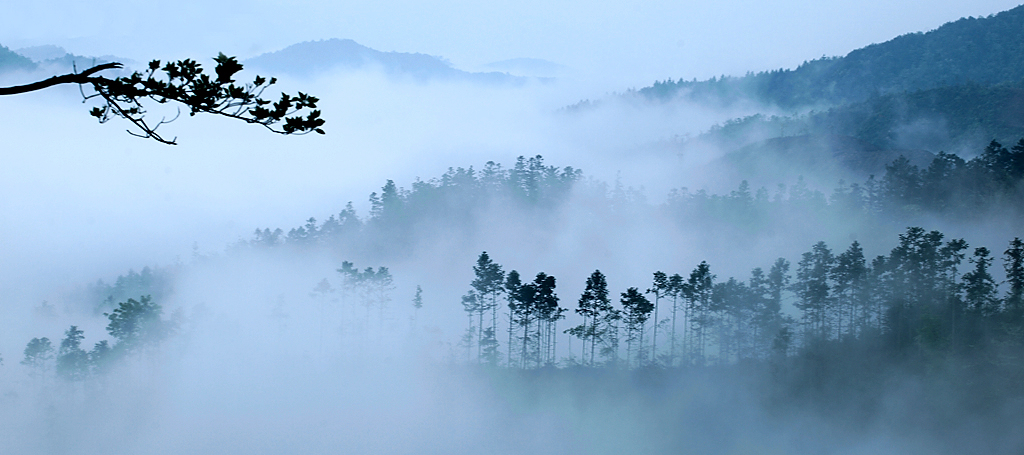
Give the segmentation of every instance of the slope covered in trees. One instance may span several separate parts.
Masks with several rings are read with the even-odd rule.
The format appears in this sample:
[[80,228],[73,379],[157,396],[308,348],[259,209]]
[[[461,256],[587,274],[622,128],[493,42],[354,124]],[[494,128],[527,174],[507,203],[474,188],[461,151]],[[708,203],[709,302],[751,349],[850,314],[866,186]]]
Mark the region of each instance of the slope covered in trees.
[[[697,241],[709,248],[719,246],[726,252],[740,245],[752,246],[762,239],[804,235],[832,241],[853,238],[880,243],[910,225],[935,224],[961,229],[972,220],[998,218],[1001,224],[1019,222],[1024,216],[1018,203],[1024,190],[1024,141],[1008,147],[993,141],[972,160],[943,152],[922,166],[901,158],[886,164],[884,174],[857,182],[840,182],[827,192],[816,189],[801,180],[757,189],[745,182],[723,195],[685,188],[673,190],[655,205],[636,189],[613,186],[585,177],[579,169],[546,165],[542,157],[520,158],[509,169],[490,161],[479,171],[473,167],[453,168],[438,178],[414,181],[408,190],[390,180],[368,197],[369,213],[361,216],[351,203],[321,221],[311,216],[301,225],[289,228],[260,228],[227,249],[228,256],[251,251],[285,250],[296,254],[385,263],[431,253],[440,239],[457,237],[467,244],[496,241],[522,231],[557,230],[565,226],[592,239],[591,247],[611,248],[624,220],[640,223],[667,223],[684,235],[685,243]],[[176,265],[129,271],[109,283],[99,280],[79,291],[78,297],[90,311],[109,311],[117,302],[147,294],[161,300],[176,293],[174,283],[186,269]],[[551,243],[541,237],[523,237],[532,240],[524,249],[541,250]],[[493,288],[482,285],[475,289],[476,298],[492,299]],[[476,323],[478,331],[492,325]],[[675,244],[671,236],[660,241]],[[204,257],[195,250],[194,260]]]
[[0,74],[7,72],[18,71],[30,71],[36,69],[37,65],[31,60],[23,56],[12,51],[4,46],[0,45]]
[[[851,137],[866,144],[864,162],[854,163],[854,168],[870,165],[872,150],[926,150],[933,153],[977,149],[992,140],[1009,143],[1024,135],[1024,44],[1024,6],[986,17],[960,19],[925,33],[913,33],[859,49],[841,57],[825,57],[807,62],[794,69],[781,69],[737,76],[722,76],[703,81],[666,80],[630,93],[640,99],[657,102],[686,102],[715,107],[741,106],[759,113],[730,121],[675,145],[685,153],[712,145],[727,153],[767,139],[791,136],[831,137]],[[761,151],[767,160],[786,159],[768,146]],[[822,158],[830,153],[812,152]]]
[[543,216],[569,202],[575,186],[581,180],[582,172],[569,166],[561,168],[544,164],[543,156],[521,157],[509,169],[490,161],[479,170],[472,168],[451,168],[439,178],[413,181],[410,189],[402,188],[389,179],[380,190],[369,195],[369,217],[359,218],[351,202],[342,210],[320,222],[311,216],[304,225],[287,230],[264,228],[255,232],[252,241],[242,243],[254,246],[270,246],[282,244],[313,248],[331,248],[351,254],[370,254],[382,258],[407,254],[424,240],[425,230],[450,236],[473,236],[479,222],[492,211],[520,212],[519,222],[527,222],[531,215]]
[[[865,101],[833,107],[800,115],[784,116],[758,114],[733,120],[717,126],[702,135],[680,145],[685,149],[700,144],[710,144],[728,151],[737,151],[745,146],[761,148],[758,152],[769,159],[786,158],[767,141],[758,141],[759,137],[788,138],[800,137],[821,138],[850,137],[862,143],[841,159],[847,169],[861,172],[878,170],[877,163],[871,159],[877,150],[889,155],[902,152],[970,151],[992,140],[1010,144],[1024,134],[1024,87],[1018,82],[986,85],[972,83],[903,93],[877,96]],[[806,147],[807,154],[816,154],[820,160],[830,155],[812,147]],[[734,152],[731,156],[738,159],[743,154]],[[842,147],[827,147],[835,152]]]
[[[991,429],[983,446],[987,453],[1012,453],[1022,445],[1006,421],[1017,422],[1022,397],[1024,309],[1024,246],[1013,232],[993,243],[922,227],[995,210],[1013,212],[1023,176],[1024,143],[1008,148],[994,143],[972,160],[941,154],[925,169],[897,159],[880,179],[838,187],[828,196],[798,183],[775,194],[744,185],[725,195],[680,190],[658,206],[617,185],[611,189],[572,168],[546,165],[541,157],[522,158],[508,169],[491,162],[481,171],[462,167],[404,190],[391,180],[369,197],[370,214],[359,218],[350,204],[338,215],[290,229],[263,229],[219,255],[196,255],[192,264],[130,272],[109,285],[99,282],[88,289],[92,305],[102,304],[103,317],[71,312],[78,320],[36,328],[17,350],[6,349],[4,372],[25,380],[26,399],[10,398],[18,405],[69,397],[92,403],[130,392],[145,396],[203,391],[219,407],[221,395],[246,402],[279,385],[293,392],[317,383],[314,402],[349,409],[338,386],[385,365],[383,379],[351,389],[411,393],[394,383],[410,370],[395,365],[429,358],[443,366],[441,376],[412,376],[415,392],[453,389],[474,412],[499,403],[531,418],[556,411],[565,422],[592,430],[596,413],[580,417],[578,405],[604,409],[646,428],[632,445],[675,451],[711,444],[696,430],[684,441],[662,437],[711,419],[740,434],[729,436],[775,442],[787,452],[814,446],[833,453],[835,441],[805,442],[798,449],[782,439],[807,433],[806,418],[853,440],[883,435],[934,449],[909,452],[960,453],[968,449],[960,435],[977,424]],[[668,268],[654,268],[638,258],[628,267],[645,269],[642,280],[626,274],[605,256],[600,270],[564,274],[543,264],[502,245],[518,231],[551,233],[583,212],[569,210],[585,200],[586,224],[610,230],[609,219],[657,220],[728,241],[729,249]],[[880,239],[804,241],[779,256],[749,254],[742,238],[803,226],[850,221],[884,232]],[[485,240],[496,247],[450,268],[419,259],[448,249],[432,249],[433,232],[470,237],[493,216],[509,229]],[[901,434],[878,433],[876,426],[893,418],[902,421]],[[147,430],[129,426],[123,431],[144,441]],[[210,391],[196,385],[226,380],[222,390]],[[651,238],[664,248],[683,249],[665,238]],[[69,428],[80,424],[59,415],[54,419]],[[386,405],[369,399],[375,412]]]
[[663,81],[638,91],[643,96],[663,99],[679,96],[705,102],[728,103],[747,98],[789,109],[807,106],[833,105],[864,101],[873,96],[925,90],[971,82],[984,85],[1006,82],[1019,82],[1024,76],[1024,6],[983,18],[963,18],[925,33],[912,33],[853,51],[843,57],[825,57],[807,62],[793,70],[780,69],[737,77],[714,78],[706,81]]
[[[889,253],[869,260],[856,240],[841,253],[818,241],[796,260],[776,259],[768,268],[754,267],[747,279],[719,278],[715,260],[698,263],[689,273],[654,272],[649,286],[609,289],[604,273],[593,271],[577,304],[580,325],[559,331],[557,322],[569,311],[571,299],[556,292],[555,277],[540,272],[531,280],[521,280],[515,270],[507,272],[484,252],[472,267],[471,298],[462,300],[469,319],[465,357],[450,380],[461,382],[465,374],[487,384],[489,400],[517,399],[516,412],[561,412],[561,398],[617,410],[639,405],[644,411],[634,416],[647,423],[652,414],[670,416],[665,424],[682,424],[694,417],[719,419],[730,411],[755,412],[744,433],[766,431],[758,440],[771,440],[774,433],[760,418],[793,425],[810,416],[826,427],[836,426],[843,438],[890,436],[873,425],[898,417],[903,443],[941,442],[928,453],[957,453],[981,446],[989,453],[1014,453],[1022,444],[1010,423],[1023,416],[1014,404],[1023,398],[1024,353],[1024,243],[1015,237],[1001,254],[914,226],[905,230]],[[70,325],[57,345],[45,336],[28,340],[20,365],[38,390],[47,393],[103,397],[108,383],[127,387],[118,375],[147,365],[147,379],[162,388],[167,380],[153,364],[163,343],[173,352],[200,334],[193,324],[182,341],[172,338],[183,318],[164,319],[161,306],[147,296],[121,302],[114,311],[104,314],[112,341],[102,340],[86,351],[80,326]],[[386,338],[409,337],[403,348],[416,351],[430,339],[414,329],[397,328],[388,322],[392,278],[386,267],[360,269],[345,261],[336,276],[317,283],[304,306],[320,315],[293,330],[319,334],[319,348],[302,354],[298,364],[336,362],[338,355],[362,357],[363,363],[387,361],[373,348]],[[508,343],[495,335],[496,320],[508,321]],[[835,441],[804,441],[831,453]],[[422,304],[420,288],[408,308],[413,315]],[[572,336],[580,341],[576,349],[557,351]],[[980,430],[988,436],[983,443],[963,438]],[[322,324],[340,321],[342,330],[324,331]],[[451,312],[459,311],[457,302],[435,302]],[[1006,271],[1003,283],[992,277],[996,267]],[[686,447],[709,442],[695,434]],[[709,394],[716,398],[703,404],[692,399]],[[245,371],[239,376],[251,381],[259,371]],[[657,443],[675,447],[671,439],[658,438]],[[893,409],[887,404],[896,398],[901,405]]]
[[480,172],[471,167],[451,169],[439,179],[415,181],[407,191],[391,181],[369,196],[370,214],[360,218],[352,204],[321,222],[311,217],[304,225],[288,229],[258,228],[251,239],[237,244],[235,248],[264,247],[283,245],[309,250],[326,249],[342,255],[369,255],[384,260],[407,255],[429,245],[434,234],[457,235],[470,241],[489,231],[479,228],[496,222],[528,229],[532,226],[548,226],[561,218],[560,211],[581,205],[587,208],[583,218],[569,217],[568,222],[580,221],[589,226],[613,226],[621,220],[655,216],[677,221],[676,227],[713,243],[730,239],[740,242],[755,241],[766,233],[795,231],[817,236],[835,235],[834,231],[865,239],[938,218],[949,226],[998,213],[1005,220],[1020,220],[1024,215],[1018,203],[1024,189],[1024,140],[1008,147],[994,141],[968,161],[955,154],[942,153],[921,166],[901,157],[885,165],[883,174],[857,182],[840,182],[827,194],[810,186],[804,181],[778,182],[778,186],[755,188],[744,182],[726,195],[682,188],[672,191],[657,207],[648,203],[639,191],[583,178],[578,169],[545,165],[542,157],[520,158],[511,169],[489,161]]
[[[921,342],[922,323],[934,324],[917,311],[927,303],[952,318],[931,326],[948,348],[956,345],[955,334],[970,332],[956,321],[974,312],[987,318],[1016,311],[1012,295],[998,298],[991,272],[992,252],[981,247],[965,260],[966,243],[941,244],[942,233],[914,228],[901,235],[901,245],[886,256],[866,258],[858,241],[839,255],[821,241],[800,258],[781,259],[755,269],[748,280],[717,280],[705,262],[689,273],[656,273],[652,284],[624,290],[619,307],[601,272],[592,273],[575,313],[583,323],[559,330],[556,322],[567,317],[555,293],[555,278],[541,271],[534,276],[508,272],[484,252],[473,268],[475,278],[459,306],[469,322],[461,344],[466,350],[465,358],[492,365],[536,366],[560,363],[557,340],[563,332],[579,339],[579,364],[615,363],[621,353],[627,364],[704,364],[709,359],[766,358],[772,352],[792,346],[809,347],[814,340],[837,341],[866,334],[895,336],[897,351]],[[746,184],[726,195],[675,192],[656,210],[682,228],[708,233],[708,238],[740,239],[762,231],[792,230],[796,225],[820,225],[823,234],[836,222],[859,226],[862,231],[893,231],[895,226],[945,219],[967,219],[998,212],[1008,221],[1024,217],[1017,206],[1024,177],[1024,140],[1009,149],[995,142],[970,162],[950,154],[941,154],[923,169],[901,158],[886,166],[886,175],[860,184],[840,185],[828,196],[797,183],[785,192],[752,191]],[[537,214],[524,224],[557,222],[562,217],[552,215],[571,200],[574,185],[594,185],[575,170],[544,165],[541,157],[520,160],[508,171],[491,162],[479,176],[472,168],[451,170],[438,180],[416,182],[413,190],[401,190],[391,181],[370,196],[371,214],[360,219],[351,206],[321,223],[311,218],[305,225],[288,230],[258,229],[252,239],[233,246],[229,253],[265,249],[311,255],[329,250],[331,257],[372,255],[385,262],[415,254],[425,232],[463,232],[468,236],[495,205],[520,207],[497,214],[506,218],[522,209]],[[393,279],[387,267],[359,269],[346,261],[339,270],[341,282],[332,285],[325,279],[316,292],[326,295],[336,289],[359,297],[368,317],[387,308]],[[107,310],[117,301],[139,295],[172,296],[176,268],[145,269],[118,278],[113,286],[98,282],[89,288],[87,299]],[[897,299],[902,280],[925,273],[903,269],[925,266],[925,257],[941,262],[942,284],[929,277],[932,290],[918,290],[914,303]],[[635,212],[643,202],[612,193],[588,202],[599,220]],[[782,294],[791,293],[799,321],[786,319]],[[1006,273],[1013,277],[1014,248],[1005,251]],[[977,266],[971,273],[961,269],[964,262]],[[916,310],[901,314],[904,303]]]

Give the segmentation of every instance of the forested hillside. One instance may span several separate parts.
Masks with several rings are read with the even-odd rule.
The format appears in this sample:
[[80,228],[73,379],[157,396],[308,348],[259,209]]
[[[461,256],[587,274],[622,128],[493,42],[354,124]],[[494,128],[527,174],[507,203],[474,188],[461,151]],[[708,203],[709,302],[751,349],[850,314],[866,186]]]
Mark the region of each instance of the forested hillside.
[[[648,203],[634,192],[586,180],[578,169],[545,165],[541,157],[521,158],[509,169],[489,161],[481,171],[462,167],[403,191],[392,180],[370,195],[371,213],[360,218],[350,204],[336,216],[289,229],[260,229],[220,257],[196,255],[191,264],[143,270],[89,286],[82,297],[102,313],[108,337],[86,346],[83,325],[70,325],[59,340],[40,336],[27,341],[19,362],[43,389],[65,385],[97,391],[111,376],[142,361],[178,351],[180,343],[205,336],[206,304],[166,313],[162,302],[175,301],[181,277],[263,258],[309,261],[327,252],[337,268],[326,278],[306,277],[303,295],[278,296],[251,308],[257,320],[264,320],[272,339],[296,336],[311,343],[301,362],[378,362],[438,345],[438,329],[423,325],[426,311],[462,316],[463,330],[440,342],[442,356],[471,376],[483,374],[497,395],[526,393],[535,398],[557,393],[582,399],[621,382],[640,381],[633,393],[670,401],[684,399],[683,391],[711,380],[757,403],[762,412],[789,420],[796,413],[818,416],[823,424],[855,429],[889,417],[912,419],[906,430],[931,434],[936,426],[956,428],[978,421],[1003,429],[1002,418],[1019,418],[1019,409],[1004,405],[1024,398],[1018,378],[1024,377],[1024,244],[1017,236],[989,247],[916,226],[893,231],[893,225],[970,217],[995,211],[1018,221],[1023,214],[1016,203],[1024,186],[1024,139],[1009,149],[995,142],[971,161],[943,153],[922,169],[901,158],[889,164],[881,179],[837,187],[829,197],[796,183],[785,192],[752,191],[745,183],[726,196],[679,190],[655,210],[686,227],[727,237],[784,229],[795,223],[828,225],[837,219],[898,233],[879,245],[807,241],[802,250],[760,263],[713,256],[680,270],[650,270],[647,281],[608,283],[619,278],[596,269],[585,276],[556,276],[543,271],[511,269],[486,251],[462,267],[473,272],[462,285],[461,299],[438,298],[437,284],[402,297],[409,280],[386,265],[371,267],[339,258],[375,256],[384,264],[416,255],[425,234],[436,230],[467,236],[486,217],[527,217],[519,227],[537,224],[550,231],[564,218],[558,215],[580,191],[591,195],[592,222],[642,214]],[[922,394],[904,397],[908,409],[888,410],[887,401],[910,385]],[[965,450],[959,431],[935,437],[957,450]],[[1017,440],[1004,431],[988,441],[994,451]],[[750,269],[748,275],[728,276],[719,270]],[[585,281],[578,297],[564,290]],[[928,403],[942,409],[931,414],[918,411]],[[953,397],[942,395],[947,388],[961,391]],[[870,256],[865,248],[887,253]]]
[[[866,153],[872,149],[960,152],[977,149],[992,140],[1010,143],[1024,134],[1024,20],[1024,5],[992,16],[957,20],[928,32],[903,35],[886,42],[857,49],[842,57],[824,57],[810,61],[794,69],[781,69],[738,76],[722,76],[703,81],[665,80],[629,94],[656,103],[688,102],[717,108],[754,104],[761,113],[735,119],[678,144],[683,153],[712,144],[728,153],[766,139],[790,136],[849,136],[867,144]],[[763,152],[770,160],[781,158],[769,148]]]
[[4,46],[0,45],[0,73],[23,70],[27,71],[36,69],[36,64],[29,59],[14,52]]
[[[856,148],[863,155],[874,150],[923,150],[933,152],[968,152],[992,140],[1010,144],[1024,134],[1024,86],[1019,83],[984,85],[971,83],[962,85],[873,97],[869,100],[791,116],[757,114],[727,122],[700,136],[678,144],[685,150],[701,144],[710,144],[728,150],[736,150],[764,138],[803,136],[821,137],[847,136],[864,143]],[[850,169],[870,168],[870,158],[865,156],[862,162],[850,162]]]
[[[857,227],[850,234],[863,236],[873,231],[887,231],[894,235],[906,226],[929,222],[956,226],[961,221],[997,213],[1008,221],[1024,219],[1024,212],[1018,204],[1024,190],[1024,139],[1010,148],[994,142],[970,160],[943,152],[922,168],[901,157],[885,166],[885,174],[859,182],[839,182],[829,194],[808,188],[801,180],[773,188],[751,188],[745,181],[727,195],[683,188],[672,191],[662,204],[652,205],[636,190],[585,178],[579,169],[546,165],[542,156],[520,157],[511,168],[489,161],[479,172],[473,168],[453,168],[439,178],[414,181],[408,190],[388,179],[380,191],[369,194],[370,212],[361,217],[350,202],[338,213],[320,221],[312,216],[296,228],[258,228],[250,239],[240,241],[227,249],[229,255],[252,250],[278,250],[310,255],[327,252],[332,257],[372,257],[385,262],[406,257],[426,248],[436,232],[460,237],[469,242],[494,218],[522,229],[533,225],[555,230],[557,222],[568,220],[561,213],[578,203],[587,205],[586,223],[606,225],[616,218],[654,216],[677,223],[677,229],[703,233],[707,241],[719,237],[741,241],[767,232],[792,230],[799,225],[817,226],[817,234],[826,235],[837,223]],[[145,268],[117,278],[111,286],[100,281],[88,287],[87,296],[93,307],[106,311],[125,298],[145,294],[169,297],[177,267]]]
[[679,96],[698,101],[718,104],[750,99],[788,109],[844,104],[864,101],[874,96],[916,91],[972,83],[986,85],[1004,82],[1020,83],[1024,76],[1024,6],[983,18],[962,18],[925,33],[912,33],[853,51],[842,57],[825,57],[807,62],[795,69],[783,69],[748,74],[742,77],[726,76],[705,81],[664,81],[639,90],[641,95],[651,98],[668,99]]
[[[1023,6],[990,17],[968,18],[788,69],[698,81],[671,80],[558,112],[552,109],[581,95],[589,80],[483,85],[480,81],[527,81],[507,74],[462,72],[431,55],[376,51],[349,40],[308,41],[245,61],[323,90],[323,113],[339,120],[338,134],[252,138],[217,123],[187,128],[198,140],[155,154],[118,140],[82,146],[99,135],[80,134],[71,153],[63,130],[14,142],[3,182],[14,196],[0,200],[9,245],[0,302],[7,316],[0,343],[0,453],[180,453],[711,454],[1024,454],[1024,179],[1024,10]],[[54,46],[28,59],[0,46],[0,72],[32,78],[81,59]],[[27,101],[7,120],[29,134],[64,118]],[[535,58],[501,61],[554,70]]]
[[580,169],[545,165],[543,157],[521,158],[509,169],[490,161],[479,171],[473,168],[453,168],[439,178],[413,182],[410,189],[403,189],[391,180],[369,196],[370,214],[360,218],[351,205],[320,222],[311,217],[300,227],[257,230],[252,239],[235,247],[292,246],[298,248],[326,248],[352,255],[370,253],[383,258],[415,251],[426,233],[443,232],[472,238],[481,224],[494,217],[515,226],[555,223],[561,210],[581,204],[587,207],[586,219],[603,225],[621,217],[640,217],[652,210],[677,224],[678,229],[695,232],[710,239],[716,237],[744,238],[810,225],[823,234],[839,225],[856,226],[851,236],[938,219],[950,224],[993,213],[1015,220],[1024,218],[1024,211],[1017,202],[1024,194],[1024,139],[1009,148],[994,141],[968,161],[955,154],[941,153],[922,166],[901,157],[885,165],[883,174],[857,182],[838,182],[828,194],[808,187],[802,179],[768,187],[753,188],[745,181],[727,195],[680,188],[672,191],[661,205],[652,206],[638,190],[584,178]]

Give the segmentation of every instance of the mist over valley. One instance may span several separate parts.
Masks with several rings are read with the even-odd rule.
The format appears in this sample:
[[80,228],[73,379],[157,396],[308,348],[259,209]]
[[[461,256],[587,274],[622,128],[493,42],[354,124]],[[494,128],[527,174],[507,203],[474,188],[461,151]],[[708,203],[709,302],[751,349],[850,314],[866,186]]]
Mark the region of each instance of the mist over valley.
[[[104,104],[72,84],[4,97],[4,166],[0,167],[0,312],[0,453],[812,453],[845,454],[1021,453],[1024,399],[1024,125],[1022,119],[1024,7],[994,7],[982,16],[941,18],[920,32],[907,28],[820,58],[786,56],[792,69],[768,70],[738,46],[734,62],[680,70],[651,45],[648,61],[664,60],[674,75],[638,88],[623,82],[651,74],[640,50],[626,56],[604,40],[583,52],[504,41],[507,55],[453,46],[450,61],[439,38],[422,38],[423,50],[394,45],[355,26],[316,38],[285,33],[246,45],[225,37],[243,68],[224,77],[206,55],[193,56],[213,79],[276,77],[266,96],[297,92],[314,96],[326,134],[290,135],[165,103],[145,104],[146,119],[175,119],[158,127],[173,147],[142,137],[123,117],[98,125],[90,109]],[[124,42],[98,46],[92,35],[47,38],[0,34],[0,87],[11,87],[112,62],[125,64],[103,77],[127,77],[151,67]],[[655,35],[667,5],[618,13],[624,25],[643,14]],[[670,41],[690,60],[689,38]],[[181,50],[206,49],[182,38]],[[491,43],[505,25],[494,19]]]

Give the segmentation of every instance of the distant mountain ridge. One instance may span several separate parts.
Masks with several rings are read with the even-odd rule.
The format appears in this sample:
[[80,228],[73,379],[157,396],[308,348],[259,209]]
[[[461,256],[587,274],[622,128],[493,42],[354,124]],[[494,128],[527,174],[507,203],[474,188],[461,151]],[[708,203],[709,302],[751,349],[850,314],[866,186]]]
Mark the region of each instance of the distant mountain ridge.
[[110,55],[91,57],[72,54],[61,47],[53,45],[45,45],[19,49],[14,51],[0,45],[0,74],[21,73],[16,79],[29,78],[43,78],[58,74],[67,73],[100,64],[111,62],[122,63],[128,69],[108,71],[104,73],[109,75],[130,73],[130,68],[137,65],[135,61]]
[[15,71],[31,71],[37,69],[37,64],[30,59],[15,52],[0,44],[0,73]]
[[751,73],[741,77],[724,77],[701,81],[663,81],[637,91],[643,96],[654,99],[668,99],[680,96],[697,101],[726,104],[748,98],[786,108],[842,104],[863,101],[873,96],[936,88],[967,83],[989,84],[1024,81],[1024,5],[984,18],[962,18],[925,33],[910,33],[879,44],[874,44],[853,51],[842,57],[827,57],[806,62],[797,68]]
[[[798,67],[701,81],[661,81],[623,96],[655,103],[683,101],[711,107],[729,106],[738,102],[761,104],[762,113],[728,121],[692,138],[674,141],[673,151],[685,154],[714,150],[725,154],[714,166],[734,169],[740,178],[757,175],[759,169],[780,169],[806,176],[819,175],[820,179],[877,173],[887,161],[902,155],[913,161],[926,160],[929,155],[943,151],[970,155],[993,141],[1012,145],[1024,136],[1024,5],[983,18],[961,18],[928,32],[906,34],[887,41],[857,49],[842,57],[829,57],[808,61]],[[582,102],[566,110],[592,109],[601,102]]]
[[318,41],[310,41],[291,45],[279,51],[267,53],[245,60],[244,65],[276,74],[286,74],[298,76],[309,76],[339,69],[364,69],[377,67],[390,75],[410,77],[417,80],[463,80],[487,83],[498,83],[521,82],[525,79],[498,72],[478,73],[467,72],[452,67],[448,62],[438,57],[419,53],[381,52],[359,44],[351,39],[330,39]]
[[37,45],[13,50],[15,52],[36,62],[41,62],[46,60],[57,59],[61,58],[69,54],[64,48],[54,45]]

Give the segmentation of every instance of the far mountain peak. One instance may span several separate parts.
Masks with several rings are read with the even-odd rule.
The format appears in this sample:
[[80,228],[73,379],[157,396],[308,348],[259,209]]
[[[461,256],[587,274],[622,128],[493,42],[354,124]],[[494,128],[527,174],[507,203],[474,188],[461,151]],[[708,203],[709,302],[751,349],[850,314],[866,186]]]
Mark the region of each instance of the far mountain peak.
[[297,76],[311,76],[329,71],[346,70],[379,69],[390,76],[409,77],[420,81],[433,80],[464,80],[476,82],[495,83],[522,82],[519,78],[496,72],[486,73],[472,73],[453,68],[448,61],[440,57],[420,53],[382,52],[362,45],[350,39],[335,39],[303,42],[289,46],[279,51],[267,53],[248,59],[244,63],[249,66],[277,74],[285,74]]

